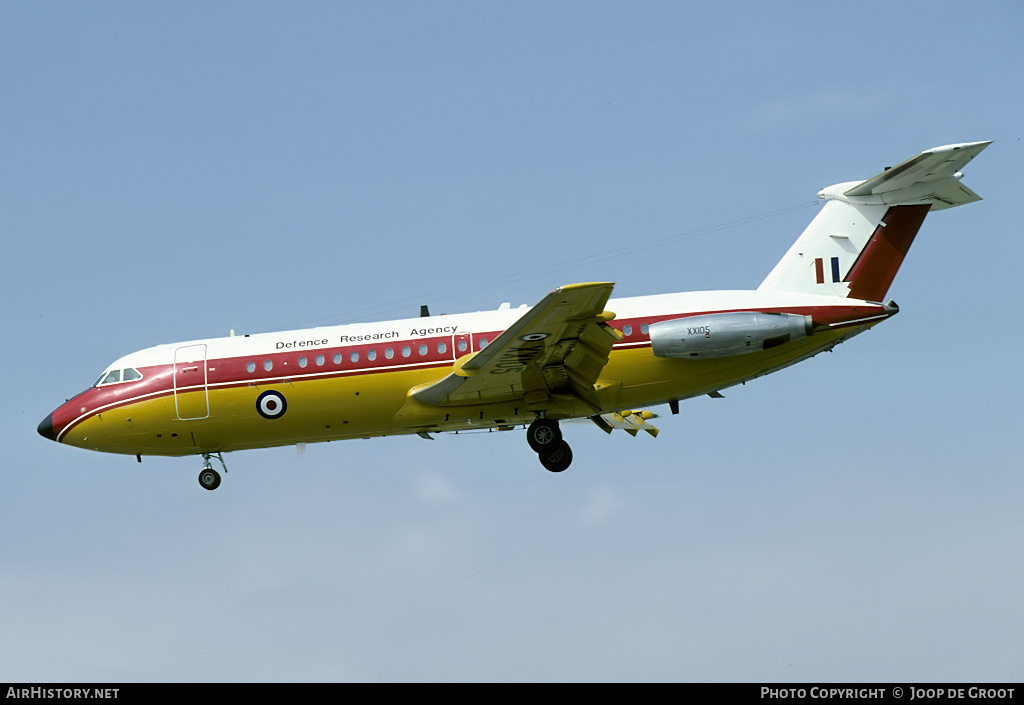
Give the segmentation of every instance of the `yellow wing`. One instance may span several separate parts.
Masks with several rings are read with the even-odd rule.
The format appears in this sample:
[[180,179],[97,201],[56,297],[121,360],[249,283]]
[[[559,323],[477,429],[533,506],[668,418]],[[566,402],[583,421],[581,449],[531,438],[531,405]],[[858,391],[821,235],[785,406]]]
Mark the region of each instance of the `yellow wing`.
[[599,406],[594,385],[607,361],[613,344],[623,335],[606,323],[615,315],[604,310],[614,283],[582,283],[564,286],[554,290],[482,350],[456,360],[451,373],[438,382],[411,390],[411,397],[422,403],[441,406],[476,404],[525,399],[531,404],[543,404],[549,395],[575,395],[597,411]]

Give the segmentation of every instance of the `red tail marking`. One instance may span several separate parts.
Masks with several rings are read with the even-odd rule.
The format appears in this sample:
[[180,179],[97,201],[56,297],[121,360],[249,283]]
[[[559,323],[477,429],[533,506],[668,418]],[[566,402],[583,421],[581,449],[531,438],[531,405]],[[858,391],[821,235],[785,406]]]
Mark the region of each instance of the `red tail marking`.
[[844,281],[851,283],[849,297],[871,301],[882,301],[907,253],[929,209],[929,204],[890,207]]

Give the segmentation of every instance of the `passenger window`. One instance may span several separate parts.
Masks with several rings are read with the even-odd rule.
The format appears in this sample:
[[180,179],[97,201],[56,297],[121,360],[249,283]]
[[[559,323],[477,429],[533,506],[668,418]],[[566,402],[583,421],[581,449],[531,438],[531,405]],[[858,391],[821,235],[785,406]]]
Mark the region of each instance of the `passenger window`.
[[631,325],[627,324],[623,327],[622,333],[623,331],[624,336],[630,336],[632,333],[632,329]]
[[402,351],[402,355],[405,359],[411,355],[411,350],[410,346],[403,346]]
[[641,325],[641,334],[645,335],[649,334],[648,333],[649,328],[647,323],[645,323]]
[[341,353],[339,352],[334,355],[333,360],[334,364],[340,364],[342,359]]
[[123,371],[123,376],[122,381],[134,381],[142,379],[142,375],[134,368],[128,368]]
[[252,373],[255,371],[255,363],[251,361],[249,362],[248,362],[246,366],[247,372]]
[[359,361],[359,353],[354,351],[350,354],[350,361],[354,363]]
[[467,344],[466,340],[460,340],[458,343],[458,351],[461,352],[466,352],[467,348]]
[[324,364],[325,360],[324,355],[321,354],[316,357],[315,361],[317,366],[321,366]]
[[480,339],[479,344],[479,348],[482,349],[486,347],[488,343],[488,339]]
[[305,356],[300,356],[298,363],[300,368],[304,368],[308,365],[307,359]]
[[374,361],[376,358],[376,353],[375,349],[372,349],[368,351],[367,355],[367,359],[370,361]]
[[268,371],[272,370],[273,365],[272,361],[268,359],[269,360],[265,360],[264,365],[264,371]]
[[420,344],[418,348],[418,352],[420,356],[424,356],[427,354],[428,348],[426,344]]
[[388,359],[392,359],[394,355],[394,352],[392,348],[389,347],[385,349],[385,357]]
[[446,352],[446,344],[443,342],[439,342],[437,346],[437,349],[438,353],[443,354]]

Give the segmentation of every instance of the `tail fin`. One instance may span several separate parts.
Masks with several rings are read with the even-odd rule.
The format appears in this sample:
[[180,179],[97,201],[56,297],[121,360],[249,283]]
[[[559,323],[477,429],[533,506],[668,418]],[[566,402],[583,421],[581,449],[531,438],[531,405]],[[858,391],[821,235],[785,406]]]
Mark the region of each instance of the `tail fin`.
[[865,181],[839,184],[823,190],[817,195],[828,202],[760,286],[758,290],[777,290],[881,301],[889,288],[927,213],[980,200],[979,196],[960,183],[960,170],[991,143],[987,141],[944,146],[928,150]]

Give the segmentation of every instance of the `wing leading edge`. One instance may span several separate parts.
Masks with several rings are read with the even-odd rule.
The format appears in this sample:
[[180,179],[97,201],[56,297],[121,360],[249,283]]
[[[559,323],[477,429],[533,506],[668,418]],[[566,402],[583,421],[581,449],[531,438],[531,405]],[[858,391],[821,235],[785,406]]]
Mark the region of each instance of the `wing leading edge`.
[[613,288],[613,283],[583,283],[563,286],[551,292],[482,350],[457,360],[449,374],[438,382],[411,390],[410,396],[423,404],[447,406],[487,403],[524,399],[529,405],[544,408],[552,395],[574,395],[596,410],[600,409],[594,384],[608,360],[612,345],[622,337],[621,333],[607,324],[615,315],[604,310]]

